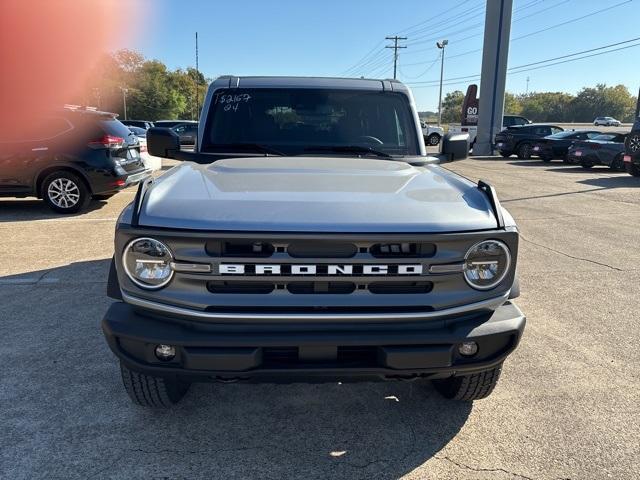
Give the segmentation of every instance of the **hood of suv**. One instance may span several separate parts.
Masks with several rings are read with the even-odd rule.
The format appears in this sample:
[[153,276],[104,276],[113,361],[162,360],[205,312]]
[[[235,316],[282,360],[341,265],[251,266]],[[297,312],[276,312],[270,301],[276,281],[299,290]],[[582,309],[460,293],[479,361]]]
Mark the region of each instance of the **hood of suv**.
[[306,232],[445,232],[492,229],[497,225],[487,198],[472,182],[463,179],[436,165],[415,167],[400,161],[355,158],[310,156],[306,157],[252,157],[221,160],[209,165],[185,163],[168,171],[148,189],[140,213],[140,226],[188,229],[239,231]]

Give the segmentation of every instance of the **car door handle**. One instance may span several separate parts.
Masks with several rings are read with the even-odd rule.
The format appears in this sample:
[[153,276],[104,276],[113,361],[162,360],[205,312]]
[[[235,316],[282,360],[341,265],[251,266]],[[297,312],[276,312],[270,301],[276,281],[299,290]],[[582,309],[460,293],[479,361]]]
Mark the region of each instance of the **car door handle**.
[[35,147],[37,148],[32,148],[32,151],[47,151],[48,149],[48,147]]

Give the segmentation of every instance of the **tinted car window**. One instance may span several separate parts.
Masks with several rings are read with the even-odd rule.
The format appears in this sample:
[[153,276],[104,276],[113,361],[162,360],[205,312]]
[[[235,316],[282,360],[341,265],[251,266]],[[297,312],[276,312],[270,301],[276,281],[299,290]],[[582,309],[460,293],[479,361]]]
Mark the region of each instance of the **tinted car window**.
[[541,126],[537,127],[533,127],[533,133],[537,135],[544,136],[550,135],[552,133],[550,128],[545,126]]
[[391,154],[414,155],[419,152],[413,118],[407,98],[401,94],[386,92],[368,92],[315,89],[284,90],[280,89],[236,89],[217,91],[212,106],[213,111],[205,128],[205,143],[202,151],[214,152],[227,150],[235,144],[258,144],[270,146],[288,154],[301,154],[310,146],[365,146]]
[[100,126],[105,133],[111,135],[117,136],[122,138],[126,138],[131,134],[131,130],[115,118],[106,118],[102,117],[99,121]]
[[555,127],[546,127],[549,128],[551,132],[555,134],[563,131],[561,128]]

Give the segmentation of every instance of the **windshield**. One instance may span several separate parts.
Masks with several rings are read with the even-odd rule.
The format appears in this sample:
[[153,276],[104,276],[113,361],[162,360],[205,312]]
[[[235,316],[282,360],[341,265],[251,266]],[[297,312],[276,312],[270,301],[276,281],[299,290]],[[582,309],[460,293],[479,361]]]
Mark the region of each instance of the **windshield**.
[[[407,97],[399,93],[318,89],[234,89],[217,91],[209,113],[202,148],[203,152],[257,151],[256,145],[289,155],[308,153],[318,147],[333,154],[356,154],[359,149],[344,150],[344,147],[363,147],[390,155],[418,155],[419,151],[413,115]],[[338,147],[333,152],[330,147]]]

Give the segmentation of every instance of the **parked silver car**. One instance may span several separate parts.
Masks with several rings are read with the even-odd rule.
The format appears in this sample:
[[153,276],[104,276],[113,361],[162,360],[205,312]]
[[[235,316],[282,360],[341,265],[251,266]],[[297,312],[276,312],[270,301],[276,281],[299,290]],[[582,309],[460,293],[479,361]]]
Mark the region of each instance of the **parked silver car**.
[[621,125],[620,121],[612,117],[604,116],[606,117],[598,117],[593,121],[594,126],[616,126],[616,127]]

